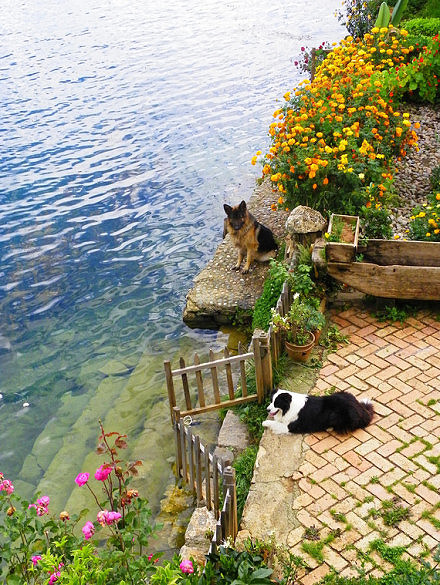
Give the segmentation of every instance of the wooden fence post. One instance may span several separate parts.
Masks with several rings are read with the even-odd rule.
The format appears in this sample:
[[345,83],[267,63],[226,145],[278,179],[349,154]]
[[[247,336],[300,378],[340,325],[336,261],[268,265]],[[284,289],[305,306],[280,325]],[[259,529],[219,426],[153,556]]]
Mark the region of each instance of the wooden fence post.
[[167,386],[168,396],[170,409],[171,419],[172,425],[174,422],[174,417],[173,409],[176,405],[176,400],[172,373],[170,361],[164,361],[164,366]]
[[183,471],[182,450],[182,441],[181,434],[183,431],[182,426],[182,422],[180,416],[180,410],[178,407],[174,407],[173,410],[174,424],[173,422],[176,445],[176,459],[177,477],[184,477]]
[[273,375],[271,354],[270,345],[270,338],[269,334],[265,333],[260,333],[260,349],[262,356],[262,365],[264,388],[265,397],[272,391],[273,387]]
[[257,389],[258,403],[261,404],[264,400],[266,396],[273,388],[273,381],[272,360],[271,356],[269,335],[260,330],[255,330],[254,335],[252,340],[255,366],[256,384]]
[[254,333],[252,340],[252,344],[254,357],[255,371],[256,383],[257,395],[258,403],[261,404],[264,399],[264,382],[262,364],[260,346],[260,342],[259,333],[257,329]]
[[232,466],[228,466],[224,469],[223,480],[223,488],[225,497],[229,489],[230,499],[231,497],[228,515],[229,516],[229,520],[228,524],[229,532],[226,536],[227,537],[231,536],[234,542],[238,531],[237,502],[236,486],[235,475],[235,470]]

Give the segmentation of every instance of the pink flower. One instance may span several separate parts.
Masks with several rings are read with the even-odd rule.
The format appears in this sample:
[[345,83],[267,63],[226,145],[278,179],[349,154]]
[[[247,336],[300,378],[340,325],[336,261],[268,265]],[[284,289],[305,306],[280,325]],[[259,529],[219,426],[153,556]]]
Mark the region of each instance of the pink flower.
[[97,519],[101,526],[110,525],[116,522],[122,517],[120,513],[114,511],[100,510],[97,515]]
[[154,559],[153,556],[154,556],[153,553],[151,554],[147,557],[149,561],[154,561],[152,562],[157,563],[159,560],[159,558]]
[[97,520],[101,526],[105,526],[107,523],[107,519],[108,511],[106,510],[100,510],[97,514]]
[[95,528],[92,522],[90,521],[89,521],[83,526],[82,531],[86,540],[90,539],[93,535],[95,531]]
[[120,513],[119,512],[111,511],[107,513],[107,524],[112,524],[118,521],[122,517]]
[[81,487],[87,483],[89,478],[89,473],[81,473],[76,477],[75,481],[79,487]]
[[31,560],[34,566],[36,566],[37,565],[39,560],[41,560],[41,555],[35,555],[31,557]]
[[36,504],[31,504],[27,507],[30,508],[35,508],[38,516],[42,516],[49,513],[48,508],[49,503],[51,499],[47,496],[43,496],[42,498],[37,499],[37,500]]
[[[0,482],[0,491],[6,491],[7,494],[10,495],[12,494],[14,490],[14,486],[10,480],[4,479],[4,480]],[[3,477],[3,474],[2,473],[0,479],[4,478]]]
[[108,466],[102,465],[96,470],[95,474],[95,478],[99,481],[103,481],[107,479],[110,474],[112,470],[111,466]]
[[59,576],[60,576],[60,571],[57,571],[50,575],[49,582],[48,580],[48,585],[51,585],[57,581]]
[[183,573],[185,573],[189,574],[194,573],[194,568],[192,562],[189,560],[185,560],[180,563],[180,568]]

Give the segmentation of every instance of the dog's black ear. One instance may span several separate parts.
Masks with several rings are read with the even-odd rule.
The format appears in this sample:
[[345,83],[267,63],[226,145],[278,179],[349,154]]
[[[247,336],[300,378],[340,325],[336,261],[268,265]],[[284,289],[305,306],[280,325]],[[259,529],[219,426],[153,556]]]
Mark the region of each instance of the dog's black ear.
[[278,388],[274,387],[271,392],[270,397],[271,398],[273,397],[278,390]]
[[247,211],[246,210],[246,202],[243,200],[242,200],[239,206],[240,213],[241,212]]
[[225,213],[229,216],[230,215],[232,211],[232,207],[229,205],[227,204],[225,204],[223,205]]

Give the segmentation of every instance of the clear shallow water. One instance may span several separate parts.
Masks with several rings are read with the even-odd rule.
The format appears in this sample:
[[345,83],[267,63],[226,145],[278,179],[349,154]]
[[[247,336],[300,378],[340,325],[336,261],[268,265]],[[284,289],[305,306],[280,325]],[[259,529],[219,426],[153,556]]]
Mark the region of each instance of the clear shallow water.
[[258,171],[249,164],[254,153],[267,145],[267,131],[272,114],[283,94],[300,80],[293,65],[302,45],[312,46],[344,35],[333,14],[340,1],[294,0],[289,3],[237,0],[224,3],[202,0],[172,2],[80,0],[35,2],[5,0],[0,31],[0,394],[0,469],[30,495],[34,489],[65,485],[57,501],[61,508],[69,496],[69,486],[95,445],[98,417],[138,441],[136,456],[156,463],[159,471],[145,478],[154,505],[170,472],[166,457],[172,454],[162,374],[162,359],[224,345],[225,335],[188,329],[180,320],[187,290],[220,241],[224,202],[234,203],[250,196]]

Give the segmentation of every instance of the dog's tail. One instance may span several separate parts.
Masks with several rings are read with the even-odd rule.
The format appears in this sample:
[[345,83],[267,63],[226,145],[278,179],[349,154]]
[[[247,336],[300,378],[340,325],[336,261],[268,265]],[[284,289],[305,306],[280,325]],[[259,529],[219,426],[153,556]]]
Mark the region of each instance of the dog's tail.
[[359,401],[362,407],[362,416],[361,414],[362,422],[362,428],[366,427],[370,423],[373,418],[374,414],[374,407],[371,400],[368,398],[364,398]]

